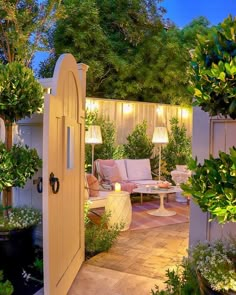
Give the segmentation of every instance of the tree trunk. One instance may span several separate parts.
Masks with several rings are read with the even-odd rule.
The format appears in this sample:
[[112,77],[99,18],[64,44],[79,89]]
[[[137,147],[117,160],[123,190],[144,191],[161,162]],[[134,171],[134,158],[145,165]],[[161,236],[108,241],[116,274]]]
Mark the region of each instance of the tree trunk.
[[[8,217],[8,214],[11,209],[12,205],[12,188],[8,188],[5,190],[3,190],[2,195],[3,214]],[[5,122],[5,126],[6,130],[5,134],[6,134],[5,142],[7,150],[10,150],[12,146],[13,142],[12,131],[13,131],[13,127],[11,123],[9,122]]]

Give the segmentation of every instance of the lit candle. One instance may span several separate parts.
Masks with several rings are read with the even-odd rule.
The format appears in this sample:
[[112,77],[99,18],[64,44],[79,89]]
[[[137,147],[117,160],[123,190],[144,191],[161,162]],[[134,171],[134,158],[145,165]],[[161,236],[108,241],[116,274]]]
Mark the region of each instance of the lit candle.
[[115,183],[115,191],[117,192],[121,191],[121,187],[120,183]]

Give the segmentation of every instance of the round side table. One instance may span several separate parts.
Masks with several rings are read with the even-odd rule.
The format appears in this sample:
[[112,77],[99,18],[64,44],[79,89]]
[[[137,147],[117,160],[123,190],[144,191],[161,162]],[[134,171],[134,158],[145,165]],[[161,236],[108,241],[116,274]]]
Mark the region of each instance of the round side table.
[[130,226],[132,219],[132,208],[131,204],[130,195],[128,192],[122,191],[112,191],[112,192],[108,194],[105,205],[105,209],[106,213],[110,214],[108,225],[110,227],[117,223],[120,224],[120,223],[124,223],[124,227],[122,231],[128,230]]

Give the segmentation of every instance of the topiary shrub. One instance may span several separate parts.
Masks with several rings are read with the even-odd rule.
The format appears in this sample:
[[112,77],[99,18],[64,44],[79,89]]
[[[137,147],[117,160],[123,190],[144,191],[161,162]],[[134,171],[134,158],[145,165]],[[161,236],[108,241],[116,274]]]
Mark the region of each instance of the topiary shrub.
[[140,159],[151,158],[153,153],[154,145],[149,137],[148,138],[147,131],[147,123],[148,122],[144,121],[143,122],[137,125],[136,126],[132,133],[128,135],[127,140],[127,144],[124,144],[124,152],[126,157],[130,159]]
[[[116,131],[114,123],[106,120],[102,117],[98,117],[98,113],[96,111],[94,112],[87,112],[86,115],[86,126],[91,125],[98,125],[101,127],[101,131],[103,143],[98,145],[95,145],[94,150],[94,160],[99,159],[120,159],[124,157],[124,150],[123,145],[116,145]],[[87,144],[85,147],[85,160],[86,170],[89,171],[91,167],[91,145]]]
[[176,169],[175,168],[176,165],[187,165],[188,162],[191,158],[191,138],[187,136],[187,130],[184,125],[180,125],[178,119],[173,117],[170,121],[170,130],[168,133],[169,141],[163,149],[162,152],[162,158],[166,163],[166,170],[169,172]]
[[127,140],[127,144],[124,144],[124,157],[131,159],[150,159],[151,167],[152,171],[155,171],[158,167],[159,159],[157,154],[153,156],[154,146],[154,145],[149,137],[148,138],[147,131],[147,122],[144,120],[143,122],[137,125],[136,126],[132,133],[128,135]]

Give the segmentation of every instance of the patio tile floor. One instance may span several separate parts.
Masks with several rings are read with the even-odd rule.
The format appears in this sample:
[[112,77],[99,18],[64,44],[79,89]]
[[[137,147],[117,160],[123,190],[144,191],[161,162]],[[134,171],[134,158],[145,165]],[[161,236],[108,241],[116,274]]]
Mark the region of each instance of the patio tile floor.
[[175,268],[177,263],[181,262],[183,256],[187,254],[189,230],[189,223],[181,223],[148,229],[122,232],[117,241],[108,252],[98,254],[85,262],[76,277],[68,295],[90,295],[94,294],[99,295],[146,295],[151,294],[151,290],[157,285],[162,289],[164,285],[166,270]]

